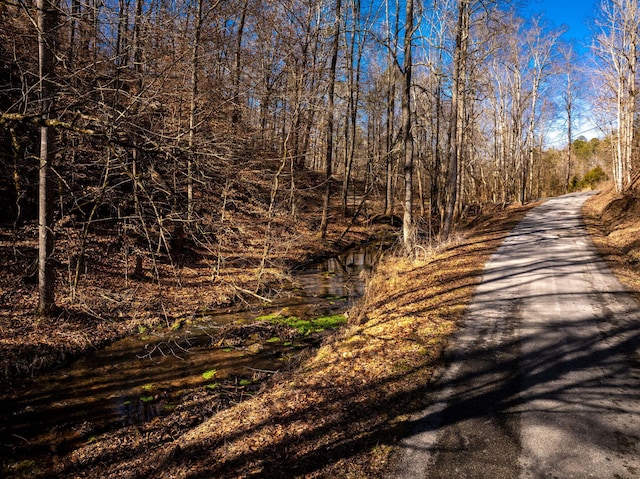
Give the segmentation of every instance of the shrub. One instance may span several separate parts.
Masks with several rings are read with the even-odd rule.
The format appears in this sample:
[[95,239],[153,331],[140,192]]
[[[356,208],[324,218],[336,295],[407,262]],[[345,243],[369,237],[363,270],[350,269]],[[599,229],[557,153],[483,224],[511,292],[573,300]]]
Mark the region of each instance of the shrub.
[[593,189],[596,184],[600,182],[608,179],[607,175],[601,167],[598,166],[588,171],[581,180],[580,185],[583,189],[588,187]]

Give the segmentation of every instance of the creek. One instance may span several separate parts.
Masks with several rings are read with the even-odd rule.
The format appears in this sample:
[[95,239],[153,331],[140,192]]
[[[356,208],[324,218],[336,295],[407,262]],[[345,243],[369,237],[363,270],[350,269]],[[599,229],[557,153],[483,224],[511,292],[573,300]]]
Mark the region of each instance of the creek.
[[[202,312],[194,321],[185,321],[180,329],[166,328],[141,333],[120,340],[98,351],[85,355],[58,369],[35,377],[22,380],[0,392],[0,477],[8,465],[36,460],[51,464],[81,444],[92,441],[99,434],[129,425],[141,423],[171,412],[190,391],[215,390],[221,388],[234,391],[236,397],[256,391],[263,380],[308,348],[317,345],[327,333],[317,328],[289,338],[269,337],[256,319],[286,317],[307,318],[334,317],[347,311],[355,300],[364,294],[365,284],[362,272],[372,268],[386,248],[379,244],[369,244],[293,273],[295,288],[288,296],[239,312]],[[243,333],[235,335],[220,334],[230,330]]]

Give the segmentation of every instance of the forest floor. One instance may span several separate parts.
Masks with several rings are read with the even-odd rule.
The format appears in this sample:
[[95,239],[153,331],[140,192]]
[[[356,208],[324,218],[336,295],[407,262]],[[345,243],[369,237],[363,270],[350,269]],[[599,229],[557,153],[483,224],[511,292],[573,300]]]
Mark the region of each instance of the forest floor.
[[[363,477],[384,477],[394,460],[394,443],[404,435],[410,415],[423,408],[424,393],[450,336],[456,328],[482,274],[485,261],[532,205],[507,207],[475,218],[455,240],[439,249],[427,250],[417,260],[388,256],[370,280],[365,297],[349,313],[349,323],[295,365],[272,376],[259,390],[241,402],[231,400],[225,408],[212,407],[212,396],[206,391],[191,395],[171,413],[144,424],[128,426],[93,437],[48,471],[39,471],[37,463],[23,473],[32,476],[39,472],[56,477]],[[117,297],[107,284],[95,292],[108,305],[120,305],[136,297],[141,317],[129,319],[126,325],[118,327],[85,310],[75,318],[67,312],[51,324],[41,321],[33,325],[33,298],[2,283],[2,348],[14,356],[13,360],[3,355],[3,369],[15,372],[29,367],[20,348],[50,348],[53,352],[73,328],[80,328],[87,339],[77,340],[79,349],[95,346],[91,331],[105,342],[148,321],[172,321],[177,315],[182,293],[176,293],[175,305],[169,301],[171,289],[166,287],[161,294],[162,303],[145,309],[139,286]],[[608,190],[588,200],[584,215],[596,243],[623,282],[631,289],[640,290],[637,232],[640,227],[640,199],[628,197],[620,198]],[[215,306],[216,301],[199,292],[190,307]],[[23,298],[13,312],[5,310],[7,301]],[[355,229],[353,241],[366,240],[367,231]],[[132,310],[122,311],[113,306],[115,317],[130,315]],[[22,334],[34,335],[19,345],[14,338]],[[300,250],[295,257],[300,261],[314,249],[310,246],[307,254]],[[237,282],[228,294],[246,289]],[[12,314],[19,316],[12,325]],[[278,284],[276,272],[272,284]]]
[[[291,288],[289,272],[292,267],[335,255],[352,246],[396,234],[389,225],[352,225],[346,233],[348,221],[339,219],[329,226],[326,238],[319,240],[314,223],[301,217],[293,223],[287,215],[277,216],[268,226],[242,211],[227,211],[222,233],[214,244],[188,240],[177,255],[157,255],[155,260],[130,238],[105,225],[87,235],[77,288],[72,287],[81,231],[76,227],[63,223],[56,227],[56,313],[50,318],[37,317],[37,227],[30,223],[15,230],[9,226],[0,229],[0,382],[33,375],[64,363],[72,358],[144,329],[168,327],[202,312],[218,310],[240,310],[265,297],[275,297]],[[136,273],[136,257],[142,259],[142,272]],[[267,227],[273,237],[265,241]]]

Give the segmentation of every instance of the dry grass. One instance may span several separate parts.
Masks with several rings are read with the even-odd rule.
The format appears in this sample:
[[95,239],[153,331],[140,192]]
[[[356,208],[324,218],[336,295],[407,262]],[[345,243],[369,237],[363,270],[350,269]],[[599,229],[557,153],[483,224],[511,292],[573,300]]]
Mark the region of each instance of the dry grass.
[[476,221],[474,229],[456,244],[416,261],[395,257],[388,257],[371,280],[366,298],[357,310],[352,311],[352,321],[296,370],[278,375],[268,390],[232,408],[219,412],[203,423],[150,452],[141,444],[138,453],[106,466],[106,458],[100,451],[117,451],[119,447],[112,437],[104,437],[75,453],[72,461],[61,470],[62,474],[98,477],[108,472],[110,477],[320,477],[379,477],[388,466],[396,440],[404,435],[409,414],[422,408],[422,398],[448,339],[460,320],[479,280],[486,260],[524,213],[524,208],[511,208]]
[[591,197],[585,204],[583,211],[584,218],[593,240],[600,252],[621,282],[632,291],[640,292],[640,196],[636,193],[631,193],[624,195],[616,194],[611,185],[605,185],[600,193]]

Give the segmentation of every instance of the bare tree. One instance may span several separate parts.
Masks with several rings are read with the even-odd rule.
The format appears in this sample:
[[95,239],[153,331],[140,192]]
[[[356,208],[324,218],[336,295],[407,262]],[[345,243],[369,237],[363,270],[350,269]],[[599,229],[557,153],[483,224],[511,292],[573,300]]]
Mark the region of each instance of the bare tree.
[[339,50],[341,15],[341,10],[342,0],[336,0],[335,5],[335,20],[331,59],[329,74],[328,99],[327,110],[326,137],[325,172],[325,187],[324,191],[322,215],[320,227],[320,237],[324,238],[327,231],[331,191],[333,152],[334,117],[335,89],[337,62]]
[[613,173],[616,190],[621,193],[630,186],[632,178],[632,155],[635,133],[634,119],[636,115],[637,89],[637,75],[638,57],[640,50],[640,8],[638,0],[603,0],[600,5],[602,19],[597,23],[601,33],[596,37],[595,48],[601,63],[601,67],[615,102],[616,144]]
[[[50,176],[51,165],[53,161],[55,152],[55,143],[52,128],[44,121],[40,129],[39,203],[38,227],[39,233],[39,270],[38,279],[39,301],[39,313],[43,315],[50,315],[55,310],[55,276],[53,258],[54,241],[53,222],[53,187]],[[58,7],[55,0],[38,0],[37,7],[39,58],[40,103],[42,119],[48,121],[54,107],[55,85],[55,56],[58,15]]]
[[403,242],[406,251],[411,252],[415,242],[413,227],[413,174],[414,170],[411,104],[412,71],[413,67],[412,49],[414,30],[414,7],[413,0],[406,0],[404,44],[403,84],[402,101],[402,121],[405,189],[403,224]]
[[562,51],[562,58],[563,62],[562,66],[564,79],[564,87],[562,93],[562,104],[566,115],[567,135],[566,169],[565,178],[565,193],[568,193],[571,180],[571,174],[573,170],[573,147],[573,129],[575,113],[576,87],[576,72],[575,63],[577,59],[573,47],[569,43]]
[[[551,59],[554,48],[561,31],[547,31],[539,20],[534,18],[526,34],[525,41],[527,45],[527,49],[530,67],[529,98],[529,120],[526,144],[526,159],[523,160],[521,193],[520,202],[525,205],[527,198],[527,191],[531,192],[533,180],[533,166],[535,134],[537,123],[539,101],[543,84],[551,73]],[[568,110],[569,120],[569,146],[571,143],[571,125],[570,115],[571,111],[570,106]],[[569,80],[568,88],[572,87]]]
[[450,131],[449,164],[449,169],[447,185],[448,190],[444,223],[441,235],[444,240],[448,238],[453,224],[456,204],[458,197],[458,172],[460,156],[462,151],[462,141],[464,112],[467,54],[470,30],[470,0],[460,0],[458,6],[456,34],[453,68]]
[[187,219],[190,223],[193,219],[194,203],[193,189],[194,171],[194,166],[196,163],[196,155],[194,149],[194,142],[196,131],[197,97],[198,97],[199,77],[200,70],[199,65],[200,58],[199,55],[202,31],[203,15],[203,0],[196,0],[194,16],[194,30],[191,60],[191,89],[190,94],[189,117],[188,151],[187,170]]

